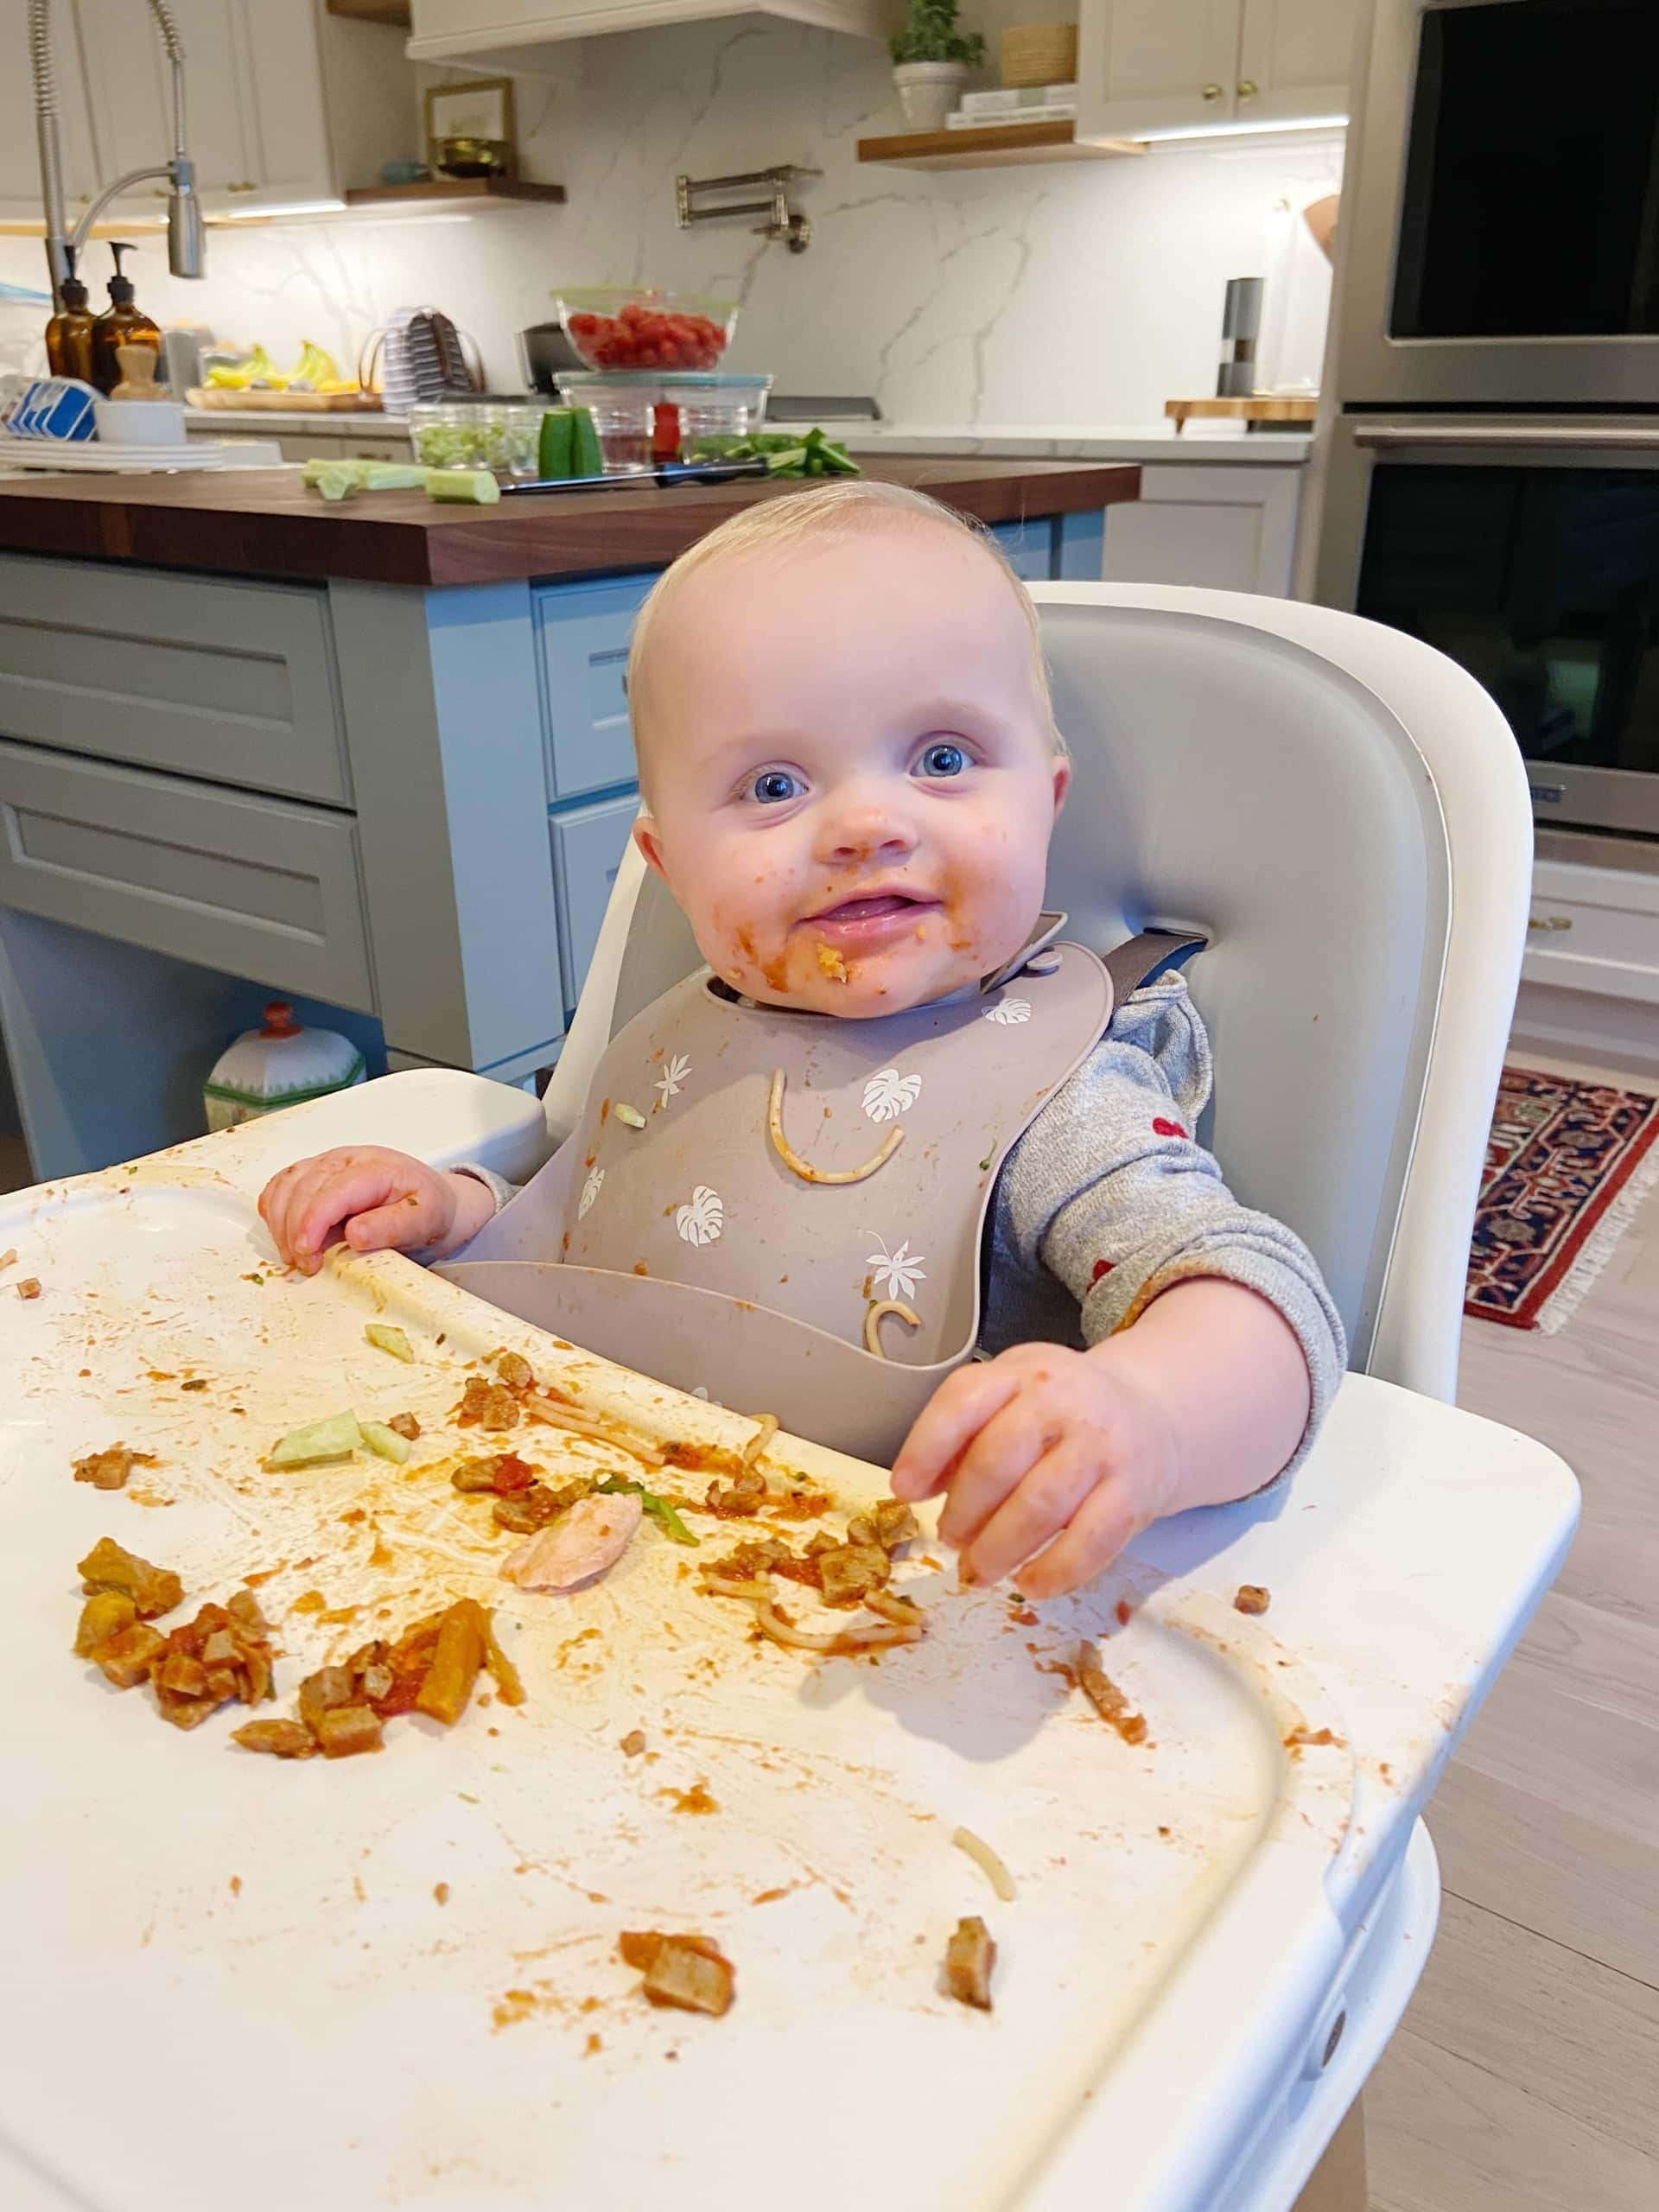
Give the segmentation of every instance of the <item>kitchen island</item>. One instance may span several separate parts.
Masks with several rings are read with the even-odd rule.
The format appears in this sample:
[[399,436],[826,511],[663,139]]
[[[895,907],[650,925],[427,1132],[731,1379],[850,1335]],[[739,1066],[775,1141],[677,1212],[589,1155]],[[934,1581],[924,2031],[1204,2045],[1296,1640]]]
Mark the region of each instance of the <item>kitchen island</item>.
[[[200,1084],[221,1046],[270,991],[358,1035],[373,1067],[457,1066],[522,1083],[556,1058],[638,804],[623,679],[633,615],[660,569],[735,509],[798,487],[746,483],[524,498],[487,510],[434,505],[414,493],[383,493],[327,505],[290,469],[162,478],[0,480],[0,1016],[36,1177],[59,1178],[156,1148],[200,1129]],[[870,462],[869,475],[921,488],[986,524],[1027,579],[1099,577],[1106,508],[1137,497],[1139,469],[1127,466],[944,457]]]

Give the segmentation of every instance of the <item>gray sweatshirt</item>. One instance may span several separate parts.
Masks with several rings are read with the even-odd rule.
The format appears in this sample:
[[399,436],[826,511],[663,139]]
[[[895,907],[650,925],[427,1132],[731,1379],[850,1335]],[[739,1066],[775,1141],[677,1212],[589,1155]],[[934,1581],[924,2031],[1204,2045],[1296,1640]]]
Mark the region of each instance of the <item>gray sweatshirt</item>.
[[[1158,1294],[1185,1279],[1224,1278],[1262,1295],[1297,1335],[1311,1377],[1311,1415],[1292,1468],[1307,1451],[1340,1381],[1347,1357],[1342,1324],[1310,1252],[1282,1224],[1240,1205],[1225,1187],[1217,1162],[1190,1135],[1211,1096],[1214,1071],[1206,1032],[1179,976],[1170,973],[1141,988],[1116,1009],[1107,1035],[1045,1107],[1006,1160],[994,1192],[980,1348],[989,1355],[1033,1339],[1090,1346],[1132,1323]],[[487,1185],[500,1207],[517,1192],[491,1172],[470,1165],[460,1169]]]

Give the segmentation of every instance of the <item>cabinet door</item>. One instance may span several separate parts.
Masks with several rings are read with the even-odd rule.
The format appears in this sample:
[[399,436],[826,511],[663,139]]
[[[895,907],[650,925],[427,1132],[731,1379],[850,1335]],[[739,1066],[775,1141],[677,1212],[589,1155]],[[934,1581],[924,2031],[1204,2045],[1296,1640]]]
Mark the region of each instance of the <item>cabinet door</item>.
[[1237,115],[1240,121],[1286,124],[1347,115],[1352,54],[1356,35],[1357,0],[1244,0],[1239,66]]
[[234,205],[242,208],[298,206],[338,198],[314,0],[216,0],[233,10],[249,92],[251,114],[249,159]]
[[1084,0],[1079,20],[1079,137],[1128,138],[1224,123],[1235,118],[1242,0]]
[[[42,207],[31,72],[28,60],[27,0],[0,0],[0,219],[39,222]],[[61,6],[53,12],[54,48],[66,210],[71,229],[96,190],[97,168],[85,77],[73,14]],[[41,259],[40,282],[45,289],[45,263]]]
[[[129,171],[162,163],[173,152],[169,65],[149,9],[128,0],[74,0],[98,148],[105,183]],[[224,203],[232,188],[249,178],[248,102],[230,0],[168,0],[186,53],[186,147],[195,164],[198,189],[207,203]],[[112,204],[112,212],[160,216],[167,195],[166,183],[154,181],[139,185]],[[55,12],[63,22],[70,12],[60,7]],[[133,272],[142,283],[143,263]]]
[[553,817],[550,822],[557,889],[563,970],[567,1020],[573,1016],[598,941],[608,900],[628,844],[640,802],[636,792],[593,804]]
[[1107,509],[1103,575],[1108,582],[1194,586],[1288,597],[1303,470],[1227,462],[1144,467],[1141,499]]

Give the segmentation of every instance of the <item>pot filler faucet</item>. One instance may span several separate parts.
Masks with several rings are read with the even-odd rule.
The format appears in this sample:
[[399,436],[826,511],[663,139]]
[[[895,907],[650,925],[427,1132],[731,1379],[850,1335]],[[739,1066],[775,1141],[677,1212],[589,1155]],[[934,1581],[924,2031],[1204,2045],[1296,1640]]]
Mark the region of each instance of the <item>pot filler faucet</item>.
[[181,278],[201,278],[205,267],[205,235],[200,205],[195,192],[194,166],[185,148],[184,45],[165,0],[148,0],[170,65],[173,154],[165,164],[137,169],[115,181],[93,200],[70,235],[67,232],[58,124],[57,95],[52,49],[51,0],[29,0],[27,18],[45,220],[45,245],[55,306],[62,307],[62,283],[74,274],[91,226],[110,200],[134,184],[157,177],[168,181],[168,246],[169,271]]

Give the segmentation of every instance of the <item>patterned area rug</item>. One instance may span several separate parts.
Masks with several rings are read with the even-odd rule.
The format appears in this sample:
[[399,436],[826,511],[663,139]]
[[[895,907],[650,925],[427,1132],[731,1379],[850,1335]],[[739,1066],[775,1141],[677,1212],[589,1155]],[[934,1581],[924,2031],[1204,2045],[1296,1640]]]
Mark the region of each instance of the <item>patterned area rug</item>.
[[1605,1263],[1643,1198],[1659,1179],[1659,1097],[1510,1067],[1503,1071],[1495,1109],[1475,1223],[1465,1308],[1465,1313],[1517,1328],[1555,1332],[1568,1319]]

